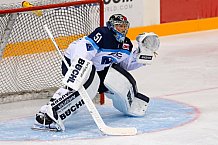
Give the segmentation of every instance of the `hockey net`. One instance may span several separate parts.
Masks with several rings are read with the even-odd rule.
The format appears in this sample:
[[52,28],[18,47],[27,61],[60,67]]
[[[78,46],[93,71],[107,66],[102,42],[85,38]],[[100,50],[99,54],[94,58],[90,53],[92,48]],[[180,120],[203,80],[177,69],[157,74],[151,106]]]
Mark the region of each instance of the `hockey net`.
[[28,3],[24,4],[19,3],[7,5],[1,5],[0,8],[0,80],[0,103],[10,102],[22,100],[43,98],[52,96],[55,90],[61,86],[62,86],[61,59],[43,27],[46,23],[54,36],[57,43],[63,52],[71,42],[90,33],[98,26],[103,26],[103,19],[104,13],[102,0],[38,0],[35,2],[31,1],[32,6]]

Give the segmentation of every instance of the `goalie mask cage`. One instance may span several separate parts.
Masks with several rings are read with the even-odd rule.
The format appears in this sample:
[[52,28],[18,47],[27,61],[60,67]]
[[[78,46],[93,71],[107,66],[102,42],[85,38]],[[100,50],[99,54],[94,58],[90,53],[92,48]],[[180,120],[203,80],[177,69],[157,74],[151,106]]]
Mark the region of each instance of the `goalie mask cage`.
[[57,43],[63,52],[71,42],[91,33],[95,28],[104,25],[103,19],[104,15],[103,2],[102,0],[58,0],[38,0],[25,7],[20,3],[0,6],[0,82],[0,103],[11,102],[21,100],[44,98],[52,95],[58,88],[62,86],[61,59],[43,27],[46,23],[54,36]]

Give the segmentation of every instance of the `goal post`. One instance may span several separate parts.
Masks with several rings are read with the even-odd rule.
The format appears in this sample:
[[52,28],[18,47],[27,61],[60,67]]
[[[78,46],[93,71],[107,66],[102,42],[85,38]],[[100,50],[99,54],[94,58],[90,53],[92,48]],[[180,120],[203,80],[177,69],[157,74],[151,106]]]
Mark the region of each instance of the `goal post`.
[[[22,3],[18,3],[11,5],[0,6],[0,103],[11,102],[21,100],[43,98],[53,95],[54,91],[62,85],[61,64],[61,59],[52,43],[43,29],[43,25],[48,24],[49,28],[52,32],[61,50],[64,51],[70,43],[90,33],[97,27],[104,25],[104,5],[103,0],[38,0],[34,2],[31,0],[31,6],[22,6]],[[100,103],[104,103],[104,96],[101,94]],[[41,14],[37,16],[36,11],[41,12]]]

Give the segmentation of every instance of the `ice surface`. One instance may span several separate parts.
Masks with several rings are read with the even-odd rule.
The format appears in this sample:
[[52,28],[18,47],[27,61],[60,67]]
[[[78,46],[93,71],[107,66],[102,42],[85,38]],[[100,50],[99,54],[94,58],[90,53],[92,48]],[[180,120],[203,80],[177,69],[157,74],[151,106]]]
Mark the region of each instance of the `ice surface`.
[[[157,98],[152,98],[147,112],[146,116],[142,117],[131,117],[125,116],[110,105],[96,106],[106,124],[111,127],[121,127],[125,128],[132,127],[136,127],[138,131],[137,135],[147,133],[156,132],[173,128],[189,123],[197,119],[199,115],[198,109],[188,105],[170,100],[163,99]],[[60,132],[34,131],[30,129],[34,122],[34,114],[30,117],[26,117],[8,120],[4,121],[0,121],[0,132],[5,132],[0,135],[0,141],[25,141],[30,140],[34,141],[36,140],[40,141],[55,140],[62,140],[69,139],[73,140],[78,139],[95,139],[106,138],[106,136],[100,132],[93,120],[87,109],[84,106],[84,109],[70,118],[65,123],[66,130],[64,132]],[[10,104],[13,105],[13,103]]]

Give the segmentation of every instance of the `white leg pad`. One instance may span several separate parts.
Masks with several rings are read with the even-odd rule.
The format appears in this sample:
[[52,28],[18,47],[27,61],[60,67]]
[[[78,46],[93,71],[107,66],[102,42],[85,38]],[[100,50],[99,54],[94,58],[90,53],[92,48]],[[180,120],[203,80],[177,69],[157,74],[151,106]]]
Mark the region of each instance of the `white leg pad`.
[[[70,90],[63,88],[59,88],[55,93],[48,104],[43,106],[40,108],[40,112],[46,113],[46,114],[60,126],[61,126],[62,130],[64,129],[63,122],[64,122],[74,114],[80,110],[85,106],[85,104],[78,92],[72,91],[68,91]],[[89,96],[92,99],[96,96],[100,82],[99,76],[98,75],[94,68],[90,75],[90,77],[86,82],[84,85]]]
[[104,94],[109,98],[113,100],[113,105],[116,109],[125,114],[131,116],[144,116],[146,112],[148,106],[149,98],[146,96],[142,94],[138,93],[135,80],[134,79],[131,75],[131,74],[117,65],[113,66],[109,68],[107,75],[104,81],[105,86],[109,89],[109,92]]

